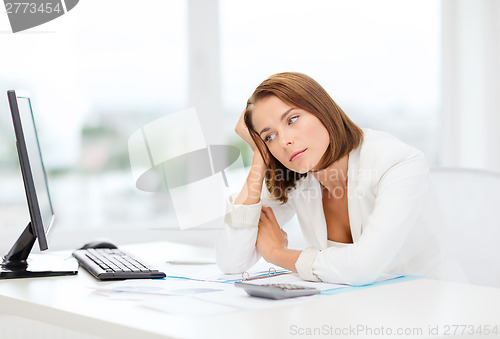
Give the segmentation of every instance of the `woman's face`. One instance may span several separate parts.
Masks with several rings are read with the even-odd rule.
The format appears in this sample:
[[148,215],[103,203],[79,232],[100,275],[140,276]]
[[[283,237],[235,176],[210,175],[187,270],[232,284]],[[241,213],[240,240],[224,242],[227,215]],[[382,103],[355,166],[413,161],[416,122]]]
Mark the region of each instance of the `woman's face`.
[[275,96],[268,96],[256,102],[251,116],[254,128],[266,145],[274,157],[289,169],[299,173],[305,173],[315,168],[327,150],[330,141],[328,131],[317,117],[304,110],[292,107]]

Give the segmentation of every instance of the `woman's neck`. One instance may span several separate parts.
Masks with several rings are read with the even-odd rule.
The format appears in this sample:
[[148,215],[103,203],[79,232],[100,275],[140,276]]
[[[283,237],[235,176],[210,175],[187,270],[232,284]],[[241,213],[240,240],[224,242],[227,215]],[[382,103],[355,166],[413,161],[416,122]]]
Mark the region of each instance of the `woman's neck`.
[[323,170],[312,173],[324,188],[326,188],[329,192],[333,192],[337,189],[341,188],[343,189],[347,186],[348,174],[348,155],[347,155],[335,162],[327,168]]

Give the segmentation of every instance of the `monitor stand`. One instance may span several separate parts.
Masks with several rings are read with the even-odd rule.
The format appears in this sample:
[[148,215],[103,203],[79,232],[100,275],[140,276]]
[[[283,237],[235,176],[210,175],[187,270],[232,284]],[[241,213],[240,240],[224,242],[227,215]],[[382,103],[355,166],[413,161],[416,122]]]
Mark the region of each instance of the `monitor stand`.
[[23,278],[74,275],[78,273],[78,264],[74,258],[66,256],[59,256],[39,254],[35,254],[29,255],[36,239],[31,222],[30,222],[24,230],[11,249],[3,259],[0,271],[0,279]]

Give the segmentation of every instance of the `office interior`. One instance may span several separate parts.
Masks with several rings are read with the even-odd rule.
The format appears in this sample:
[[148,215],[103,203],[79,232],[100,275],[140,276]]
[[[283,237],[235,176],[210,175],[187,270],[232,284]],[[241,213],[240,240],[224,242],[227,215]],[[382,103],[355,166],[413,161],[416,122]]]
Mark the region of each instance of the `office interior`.
[[[122,244],[161,240],[213,248],[218,228],[214,224],[180,230],[169,194],[139,191],[131,173],[128,145],[129,137],[143,126],[168,115],[192,107],[196,108],[206,143],[235,146],[241,151],[244,167],[250,166],[251,150],[234,132],[234,127],[250,95],[259,83],[272,74],[285,71],[298,71],[309,75],[318,81],[353,120],[362,127],[387,131],[424,152],[431,167],[450,167],[484,171],[498,175],[500,170],[500,2],[493,0],[317,0],[309,1],[149,0],[140,2],[127,0],[84,0],[64,16],[24,32],[12,34],[6,16],[0,19],[2,55],[0,61],[0,251],[7,252],[29,217],[8,108],[6,91],[12,89],[27,90],[31,96],[57,221],[49,240],[51,250],[74,249],[93,239],[106,238]],[[303,243],[297,225],[290,225],[290,242],[299,246]]]

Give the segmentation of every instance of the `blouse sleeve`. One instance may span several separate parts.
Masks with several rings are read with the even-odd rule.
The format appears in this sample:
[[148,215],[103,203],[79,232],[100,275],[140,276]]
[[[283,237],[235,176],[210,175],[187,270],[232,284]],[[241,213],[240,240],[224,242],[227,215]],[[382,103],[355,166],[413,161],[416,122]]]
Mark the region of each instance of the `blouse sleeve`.
[[234,204],[234,201],[239,193],[232,194],[226,201],[226,213],[223,228],[218,235],[216,247],[216,260],[219,267],[225,274],[241,273],[249,269],[261,258],[256,248],[256,242],[258,230],[258,224],[262,206],[267,206],[272,208],[280,226],[282,226],[292,218],[295,213],[294,209],[288,203],[284,204],[277,200],[270,198],[269,193],[264,187],[260,203],[250,205]]
[[296,265],[300,275],[304,278],[310,280],[318,280],[356,285],[362,285],[374,282],[388,266],[401,248],[416,223],[428,191],[429,179],[428,167],[424,155],[414,148],[413,154],[394,164],[383,173],[374,188],[376,196],[374,208],[363,228],[363,232],[356,243],[342,248],[333,248],[322,249],[308,248],[303,252]]

